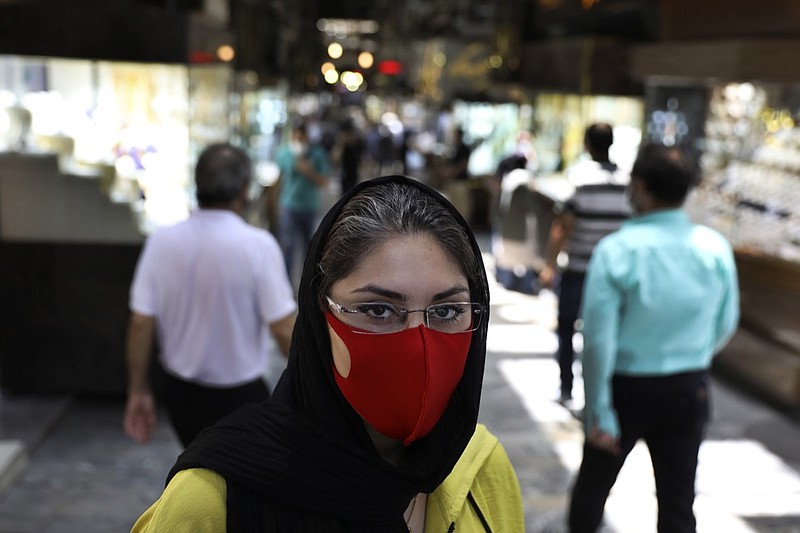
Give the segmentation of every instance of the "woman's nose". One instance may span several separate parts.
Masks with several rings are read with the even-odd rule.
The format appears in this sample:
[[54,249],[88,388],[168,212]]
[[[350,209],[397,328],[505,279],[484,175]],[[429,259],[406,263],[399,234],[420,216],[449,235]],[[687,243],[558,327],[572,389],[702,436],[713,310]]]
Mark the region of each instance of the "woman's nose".
[[409,328],[416,328],[420,325],[425,324],[425,314],[427,310],[421,309],[423,310],[409,310],[408,315],[406,327]]

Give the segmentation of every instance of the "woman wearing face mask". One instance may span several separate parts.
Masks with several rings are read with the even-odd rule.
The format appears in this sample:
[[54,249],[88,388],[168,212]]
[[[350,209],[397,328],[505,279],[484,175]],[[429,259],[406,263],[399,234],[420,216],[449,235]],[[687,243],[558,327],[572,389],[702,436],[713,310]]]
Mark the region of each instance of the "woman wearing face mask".
[[206,431],[180,456],[162,496],[139,520],[132,531],[428,532],[520,532],[525,529],[518,481],[502,445],[477,421],[485,357],[489,302],[488,285],[478,246],[462,217],[441,195],[412,179],[394,176],[361,183],[341,199],[323,220],[311,244],[300,287],[298,315],[288,365],[269,402],[243,408]]
[[295,262],[295,255],[305,253],[314,231],[322,200],[322,192],[328,184],[330,168],[330,160],[327,152],[320,144],[310,142],[307,127],[303,122],[292,126],[290,142],[278,150],[275,160],[280,170],[279,181],[278,239],[281,246],[288,274],[291,279],[296,281]]

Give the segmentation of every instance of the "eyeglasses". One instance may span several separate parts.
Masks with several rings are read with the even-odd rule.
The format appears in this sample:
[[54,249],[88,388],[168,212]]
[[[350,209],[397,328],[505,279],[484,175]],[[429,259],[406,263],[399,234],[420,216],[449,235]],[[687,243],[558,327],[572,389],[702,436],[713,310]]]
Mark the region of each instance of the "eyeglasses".
[[406,328],[409,313],[424,312],[423,319],[426,328],[446,333],[458,333],[474,331],[479,328],[486,308],[481,304],[473,302],[448,302],[430,305],[424,309],[409,310],[404,307],[384,302],[370,302],[357,304],[352,308],[345,307],[326,296],[330,308],[340,314],[345,313],[349,316],[347,324],[360,329],[360,333],[375,334],[382,334],[398,332]]

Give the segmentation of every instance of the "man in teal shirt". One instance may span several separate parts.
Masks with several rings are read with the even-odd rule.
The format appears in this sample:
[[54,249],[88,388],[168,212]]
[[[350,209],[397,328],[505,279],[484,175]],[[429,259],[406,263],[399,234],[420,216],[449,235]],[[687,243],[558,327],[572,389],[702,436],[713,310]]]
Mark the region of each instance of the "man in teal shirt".
[[280,148],[276,157],[276,162],[280,170],[280,179],[278,235],[289,277],[293,279],[295,261],[297,252],[304,258],[316,226],[318,214],[320,209],[322,189],[327,186],[330,167],[328,154],[321,145],[310,143],[305,124],[299,123],[292,128],[290,142]]
[[693,174],[678,149],[654,145],[643,148],[632,169],[629,196],[637,216],[622,225],[621,229],[601,240],[593,252],[584,289],[582,314],[584,343],[582,362],[586,400],[584,456],[572,494],[568,523],[572,533],[595,532],[601,523],[606,499],[629,452],[640,438],[645,440],[652,458],[657,490],[659,532],[695,532],[693,508],[698,450],[709,418],[708,371],[713,357],[733,335],[739,320],[739,295],[733,254],[727,239],[712,229],[691,223],[681,208],[693,182]]

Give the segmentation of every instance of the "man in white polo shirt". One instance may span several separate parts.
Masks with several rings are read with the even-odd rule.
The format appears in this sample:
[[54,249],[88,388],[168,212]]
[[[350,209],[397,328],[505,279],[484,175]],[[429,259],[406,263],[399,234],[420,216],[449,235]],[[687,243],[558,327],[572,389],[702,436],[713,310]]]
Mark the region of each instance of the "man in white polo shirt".
[[155,401],[149,378],[154,340],[158,341],[161,365],[165,371],[164,401],[171,422],[184,446],[188,445],[200,431],[244,403],[263,401],[270,396],[264,377],[267,360],[270,332],[283,354],[287,356],[295,317],[296,304],[276,239],[267,231],[248,225],[241,217],[251,176],[251,161],[243,151],[229,144],[214,144],[205,149],[199,158],[195,170],[196,195],[200,206],[186,221],[154,232],[146,242],[137,265],[130,293],[130,318],[127,341],[128,397],[124,419],[124,431],[138,442],[147,442],[155,424]]

